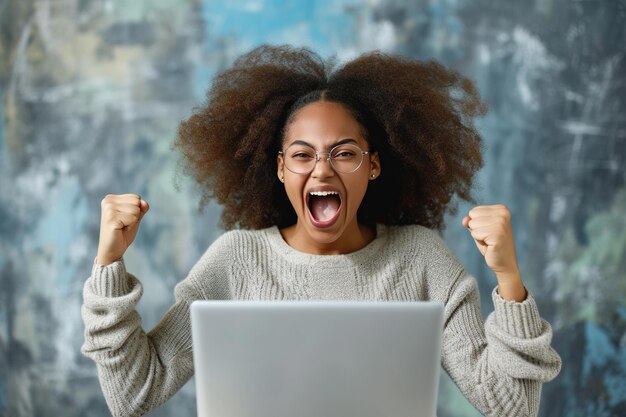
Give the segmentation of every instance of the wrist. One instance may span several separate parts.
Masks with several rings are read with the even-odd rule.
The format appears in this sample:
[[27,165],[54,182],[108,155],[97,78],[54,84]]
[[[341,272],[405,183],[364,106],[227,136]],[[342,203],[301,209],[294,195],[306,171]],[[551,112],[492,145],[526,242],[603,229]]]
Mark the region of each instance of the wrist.
[[514,283],[521,282],[521,275],[519,269],[515,269],[513,270],[509,270],[501,272],[495,272],[495,274],[497,278],[499,284],[508,283]]
[[527,296],[527,292],[523,284],[519,270],[507,273],[497,273],[498,287],[497,293],[504,299],[508,301],[512,301],[521,302],[525,300]]
[[95,261],[98,265],[105,266],[109,265],[118,259],[112,259],[109,257],[98,255],[95,260]]

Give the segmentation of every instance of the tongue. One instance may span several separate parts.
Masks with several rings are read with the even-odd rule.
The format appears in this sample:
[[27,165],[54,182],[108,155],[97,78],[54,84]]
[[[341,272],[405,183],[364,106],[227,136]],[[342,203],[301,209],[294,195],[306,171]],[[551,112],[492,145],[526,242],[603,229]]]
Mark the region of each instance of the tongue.
[[326,221],[330,219],[335,215],[339,208],[340,203],[340,199],[336,196],[311,196],[309,201],[310,207],[311,212],[315,220],[322,221]]

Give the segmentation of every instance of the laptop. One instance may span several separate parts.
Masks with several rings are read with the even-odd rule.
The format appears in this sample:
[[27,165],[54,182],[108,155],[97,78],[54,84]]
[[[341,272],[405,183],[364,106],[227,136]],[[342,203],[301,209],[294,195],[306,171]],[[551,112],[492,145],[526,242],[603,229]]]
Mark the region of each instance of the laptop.
[[201,300],[191,303],[192,336],[198,417],[435,417],[440,364],[441,337],[443,328],[443,304],[435,302],[367,301],[248,301]]

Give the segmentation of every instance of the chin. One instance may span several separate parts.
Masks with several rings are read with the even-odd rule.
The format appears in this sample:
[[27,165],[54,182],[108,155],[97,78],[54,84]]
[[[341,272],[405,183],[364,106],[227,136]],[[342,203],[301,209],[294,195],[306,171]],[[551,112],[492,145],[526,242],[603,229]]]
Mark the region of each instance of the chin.
[[336,242],[342,236],[343,230],[337,230],[333,231],[329,230],[319,230],[313,227],[309,227],[309,235],[315,242],[323,244],[330,244]]

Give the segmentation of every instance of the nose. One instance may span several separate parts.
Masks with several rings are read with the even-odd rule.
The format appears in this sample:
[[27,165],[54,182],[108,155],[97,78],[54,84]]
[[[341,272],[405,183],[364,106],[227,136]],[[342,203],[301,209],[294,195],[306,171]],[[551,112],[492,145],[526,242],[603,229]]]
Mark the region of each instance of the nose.
[[311,175],[316,178],[322,178],[332,176],[334,175],[334,170],[330,163],[329,157],[329,153],[325,152],[317,153],[316,163],[312,172]]

